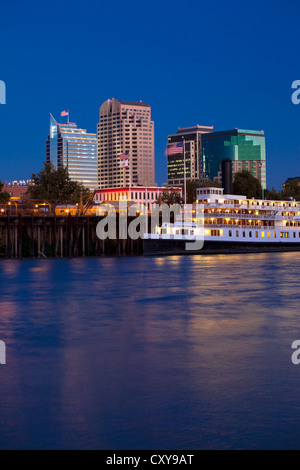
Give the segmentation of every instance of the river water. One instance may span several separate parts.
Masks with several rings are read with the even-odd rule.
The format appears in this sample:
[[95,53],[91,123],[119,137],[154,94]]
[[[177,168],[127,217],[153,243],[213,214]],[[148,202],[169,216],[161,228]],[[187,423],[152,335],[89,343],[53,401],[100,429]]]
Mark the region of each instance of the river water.
[[7,350],[7,365],[0,365],[0,449],[148,449],[152,450],[229,449],[300,449],[300,366],[291,364],[292,342],[300,337],[300,253],[269,253],[240,255],[104,258],[45,260],[1,260],[0,265],[0,340],[5,341]]

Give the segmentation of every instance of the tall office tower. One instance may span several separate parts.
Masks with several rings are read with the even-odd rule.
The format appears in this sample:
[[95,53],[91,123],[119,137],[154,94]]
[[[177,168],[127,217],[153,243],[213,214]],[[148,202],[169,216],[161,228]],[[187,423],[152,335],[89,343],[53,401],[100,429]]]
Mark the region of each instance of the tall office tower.
[[168,137],[167,152],[167,177],[168,185],[182,185],[184,182],[184,168],[185,170],[187,180],[200,180],[205,177],[205,167],[203,170],[201,163],[201,139],[203,134],[209,133],[213,132],[213,126],[198,126],[184,128],[180,128],[176,134],[170,135]]
[[243,170],[247,170],[261,182],[263,188],[266,189],[266,151],[264,131],[259,131],[235,129],[230,131],[213,132],[202,137],[202,165],[209,176],[211,180],[216,179],[221,181],[222,173],[222,160],[228,158],[232,160],[232,166],[233,174]]
[[[98,186],[100,189],[112,187],[141,186],[153,186],[155,182],[154,132],[154,123],[151,119],[151,106],[142,102],[130,102],[113,99],[105,101],[100,108],[100,117],[97,131],[98,147]],[[122,161],[122,169],[120,165],[121,161],[120,156],[126,159]]]
[[57,167],[63,167],[67,168],[71,180],[78,181],[91,190],[97,189],[97,139],[96,134],[88,133],[83,129],[79,129],[75,123],[58,123],[50,113],[50,129],[46,143],[46,161],[51,162]]

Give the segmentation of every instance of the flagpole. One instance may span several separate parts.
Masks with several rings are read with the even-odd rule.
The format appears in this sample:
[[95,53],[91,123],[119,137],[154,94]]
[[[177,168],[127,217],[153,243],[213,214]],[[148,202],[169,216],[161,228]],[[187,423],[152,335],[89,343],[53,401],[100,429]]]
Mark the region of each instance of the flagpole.
[[130,156],[128,153],[128,159],[129,175],[129,200],[131,200],[131,166],[129,156]]
[[185,149],[185,138],[183,141],[183,147],[184,163],[184,198],[185,204],[187,204],[186,189],[186,166]]

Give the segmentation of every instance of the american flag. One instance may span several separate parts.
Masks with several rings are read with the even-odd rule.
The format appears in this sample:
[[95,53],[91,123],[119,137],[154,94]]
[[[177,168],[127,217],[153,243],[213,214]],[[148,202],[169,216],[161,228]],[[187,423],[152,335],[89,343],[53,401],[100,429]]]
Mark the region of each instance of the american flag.
[[178,143],[170,145],[167,149],[167,155],[169,156],[173,155],[180,154],[183,152],[183,142],[178,142]]
[[129,151],[125,151],[127,152],[123,153],[119,156],[120,160],[127,160],[129,156]]
[[69,110],[65,110],[61,112],[61,117],[68,116],[69,116]]

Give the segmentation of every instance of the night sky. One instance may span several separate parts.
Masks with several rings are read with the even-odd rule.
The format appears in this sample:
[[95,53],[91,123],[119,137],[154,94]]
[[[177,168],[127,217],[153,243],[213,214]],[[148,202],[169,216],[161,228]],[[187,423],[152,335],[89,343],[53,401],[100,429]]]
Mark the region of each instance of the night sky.
[[235,128],[264,130],[266,135],[267,163],[267,186],[279,189],[287,177],[300,176],[299,156],[300,152],[300,106],[292,103],[292,82],[300,78],[300,4],[299,0],[275,1],[189,1],[163,0],[141,1],[53,1],[49,2],[12,0],[0,0],[0,80],[4,80],[7,88],[7,105],[0,105],[0,180],[28,179],[32,172],[39,171],[45,158],[45,141],[48,133],[50,112],[59,120],[60,111],[70,108],[70,120],[91,132],[96,132],[100,105],[108,98],[136,101],[142,100],[150,104],[155,125],[156,169],[156,180],[159,185],[166,181],[166,158],[164,153],[168,134],[177,132],[178,127],[197,125],[213,125],[217,131]]

